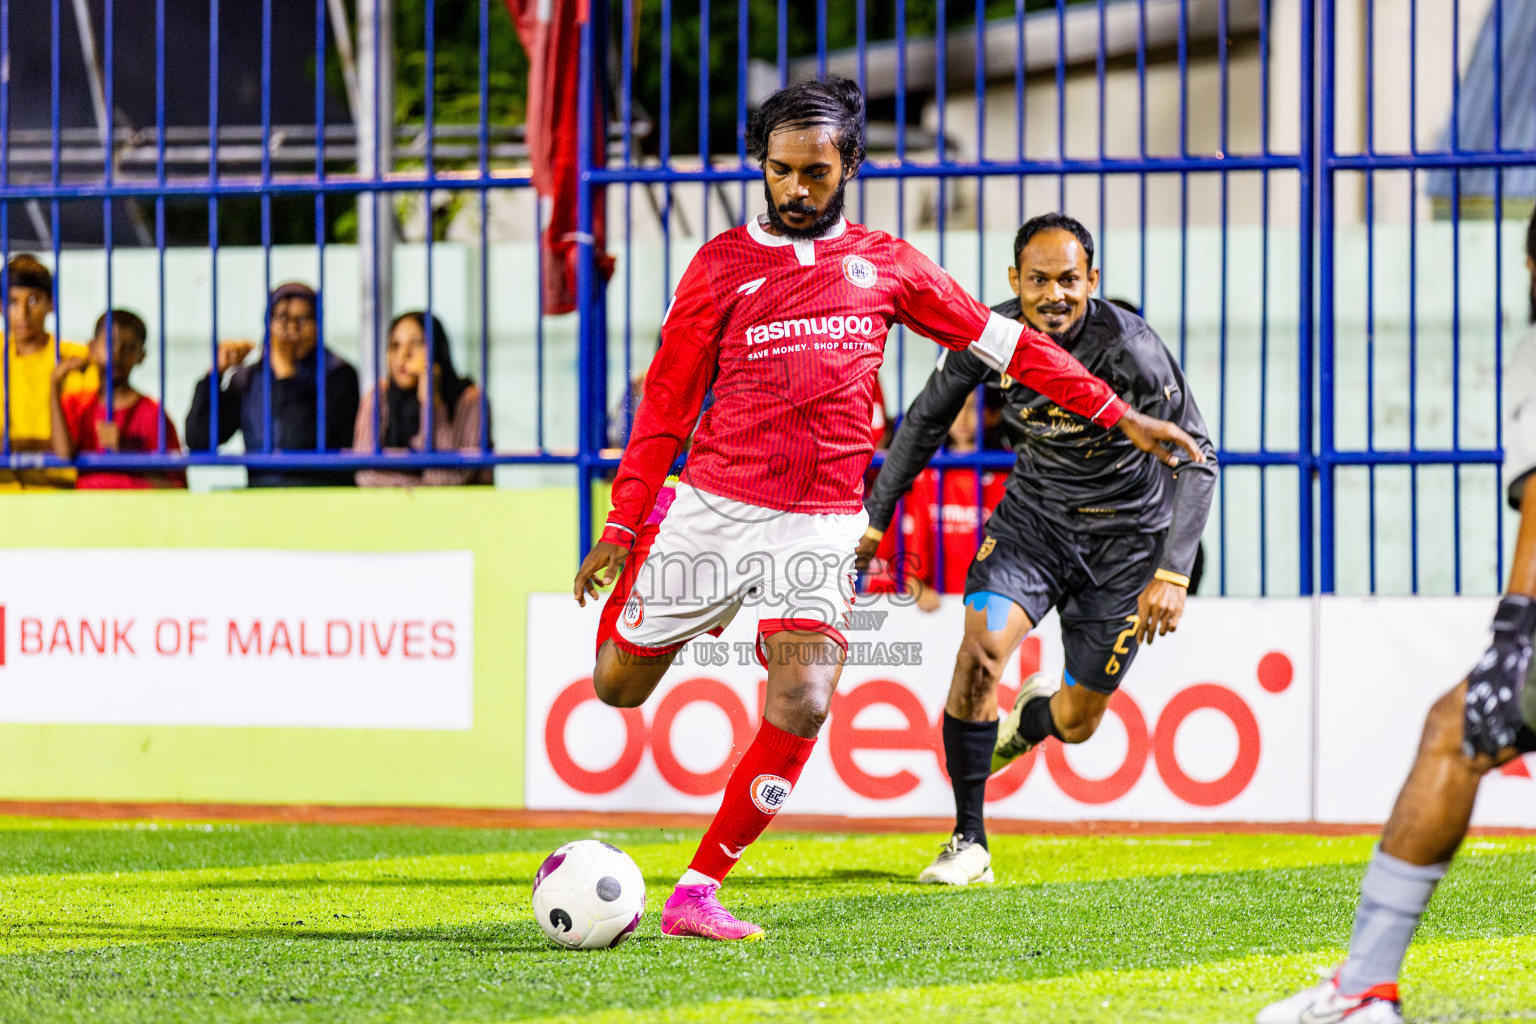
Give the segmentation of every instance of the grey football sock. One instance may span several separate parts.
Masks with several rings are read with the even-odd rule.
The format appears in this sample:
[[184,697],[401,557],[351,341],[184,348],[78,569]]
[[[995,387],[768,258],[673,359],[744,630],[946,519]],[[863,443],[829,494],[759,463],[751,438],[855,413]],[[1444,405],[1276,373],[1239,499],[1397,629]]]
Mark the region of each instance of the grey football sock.
[[1378,845],[1361,886],[1361,894],[1347,961],[1340,970],[1339,989],[1346,994],[1360,992],[1379,984],[1395,982],[1417,926],[1438,882],[1446,873],[1448,863],[1425,866],[1413,865],[1384,853]]

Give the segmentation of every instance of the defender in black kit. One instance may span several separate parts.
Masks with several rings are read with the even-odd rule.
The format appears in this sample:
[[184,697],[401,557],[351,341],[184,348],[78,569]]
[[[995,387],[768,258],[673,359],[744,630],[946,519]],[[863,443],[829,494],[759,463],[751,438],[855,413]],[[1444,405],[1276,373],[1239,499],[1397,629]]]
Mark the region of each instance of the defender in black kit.
[[[1079,744],[1093,734],[1141,642],[1177,629],[1218,471],[1213,446],[1177,362],[1151,327],[1136,314],[1093,296],[1098,284],[1092,237],[1078,221],[1056,213],[1027,221],[1016,237],[1009,281],[1018,297],[994,309],[1047,333],[1139,412],[1177,423],[1196,440],[1206,458],[1170,469],[1117,434],[1061,408],[1045,396],[1002,377],[968,352],[947,352],[904,418],[866,504],[871,527],[859,547],[860,567],[872,556],[900,498],[933,456],[969,393],[981,385],[1002,389],[1004,426],[1017,458],[1004,497],[987,522],[986,535],[967,576],[965,633],[956,661],[943,724],[947,766],[957,801],[956,833],[919,881],[953,884],[992,880],[982,816],[986,779],[1048,737]],[[1024,683],[1012,711],[999,728],[996,690],[1001,672],[1018,645],[1052,607],[1059,607],[1067,665],[1063,681],[1038,673]]]

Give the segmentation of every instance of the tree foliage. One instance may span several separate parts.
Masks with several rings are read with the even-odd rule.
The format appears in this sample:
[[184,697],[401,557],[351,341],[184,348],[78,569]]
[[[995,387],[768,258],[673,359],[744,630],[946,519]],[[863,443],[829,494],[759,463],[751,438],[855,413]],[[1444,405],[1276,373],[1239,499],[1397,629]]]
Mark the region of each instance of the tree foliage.
[[[635,116],[659,122],[664,76],[670,86],[670,145],[673,153],[699,151],[701,27],[707,14],[708,147],[715,153],[736,150],[739,6],[734,0],[678,0],[670,9],[670,63],[663,60],[663,0],[609,0],[612,67],[620,67],[625,6],[639,13],[633,28],[633,101]],[[443,123],[476,123],[479,118],[479,48],[480,0],[437,0],[435,11],[436,119]],[[955,33],[974,25],[978,15],[989,20],[1056,6],[1057,0],[955,0],[942,4],[930,0],[866,0],[866,39],[873,43],[895,38],[900,22],[910,40],[934,35],[942,7],[946,28]],[[521,124],[526,110],[528,63],[503,0],[483,0],[489,6],[490,123]],[[782,2],[786,51],[791,59],[816,53],[818,32],[816,0],[747,0],[748,58],[775,63],[778,56]],[[418,123],[424,117],[426,90],[426,0],[396,0],[396,119]],[[828,50],[844,50],[857,45],[858,6],[853,0],[826,0]],[[659,153],[660,140],[654,133],[644,148]],[[615,70],[614,100],[620,84]]]
[[[702,12],[708,15],[708,148],[715,153],[737,150],[739,9],[735,0],[687,0],[672,5],[670,71],[670,144],[673,153],[698,153]],[[909,40],[936,35],[941,10],[946,29],[953,34],[975,26],[978,15],[984,20],[1013,17],[1020,12],[1056,7],[1058,0],[953,0],[947,4],[928,0],[865,0],[865,38],[867,45],[895,39],[900,27]],[[819,34],[816,0],[747,0],[748,58],[776,64],[780,50],[781,6],[785,51],[790,59],[816,54]],[[634,35],[638,40],[633,63],[635,106],[659,122],[664,74],[662,7],[660,0],[638,0],[643,5]],[[827,51],[854,49],[858,41],[858,5],[852,0],[825,0]],[[616,46],[621,37],[620,9],[624,0],[617,0],[612,30]],[[653,154],[660,150],[659,138],[654,136],[645,147]],[[907,109],[913,120],[921,113],[915,104]],[[874,110],[878,116],[890,116],[892,111]]]
[[[487,8],[489,61],[485,64],[489,93],[488,123],[511,126],[525,122],[529,65],[504,0],[437,0],[433,16],[435,83],[433,118],[441,124],[474,124],[480,121],[480,31],[482,2]],[[397,0],[395,30],[396,72],[395,84],[395,115],[397,122],[418,123],[425,119],[427,91],[427,0]]]

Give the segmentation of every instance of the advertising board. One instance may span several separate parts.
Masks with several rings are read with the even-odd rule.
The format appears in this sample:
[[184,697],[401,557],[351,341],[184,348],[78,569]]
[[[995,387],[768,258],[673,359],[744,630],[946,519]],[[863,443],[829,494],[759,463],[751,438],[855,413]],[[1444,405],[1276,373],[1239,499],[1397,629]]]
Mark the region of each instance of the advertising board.
[[[1306,742],[1311,720],[1310,603],[1304,600],[1196,600],[1178,633],[1143,647],[1093,741],[1073,748],[1050,742],[996,777],[989,786],[989,814],[1000,818],[1295,821],[1309,816],[1310,751]],[[529,598],[527,801],[530,808],[712,812],[734,762],[755,731],[767,675],[751,652],[756,617],[744,611],[718,639],[705,637],[688,645],[643,708],[619,710],[598,703],[590,685],[598,611],[578,608],[568,595],[536,595]],[[960,600],[947,596],[936,613],[861,601],[849,625],[850,654],[828,722],[789,806],[794,812],[873,817],[932,816],[953,813],[952,797],[943,764],[940,721],[964,621]],[[1053,614],[1032,634],[1005,670],[1001,698],[1007,707],[1021,679],[1033,671],[1061,672],[1059,631]]]
[[[1472,668],[1489,641],[1489,625],[1498,599],[1490,597],[1435,597],[1401,598],[1334,597],[1324,600],[1318,639],[1319,695],[1317,785],[1317,817],[1324,822],[1385,821],[1411,764],[1429,707]],[[1529,758],[1515,760],[1484,777],[1472,822],[1490,826],[1536,827],[1536,787]]]
[[386,553],[219,550],[0,550],[0,723],[235,726],[463,730],[473,726],[473,555],[469,552]]

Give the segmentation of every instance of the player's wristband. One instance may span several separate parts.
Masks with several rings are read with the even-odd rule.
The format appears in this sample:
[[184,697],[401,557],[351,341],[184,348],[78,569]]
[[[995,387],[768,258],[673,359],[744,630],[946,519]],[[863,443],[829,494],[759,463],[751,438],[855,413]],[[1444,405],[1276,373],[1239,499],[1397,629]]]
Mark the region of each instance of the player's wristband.
[[1536,634],[1536,601],[1529,597],[1511,594],[1504,597],[1499,604],[1491,628],[1496,635],[1503,634],[1520,637],[1528,641]]
[[1154,573],[1154,578],[1158,580],[1170,583],[1181,587],[1187,590],[1190,584],[1190,579],[1188,576],[1179,574],[1163,568],[1159,568]]
[[884,535],[884,531],[873,527],[867,527],[864,536],[867,539],[878,541],[882,539]]
[[613,523],[605,524],[600,538],[600,542],[614,544],[632,550],[635,539],[635,535],[633,531]]

